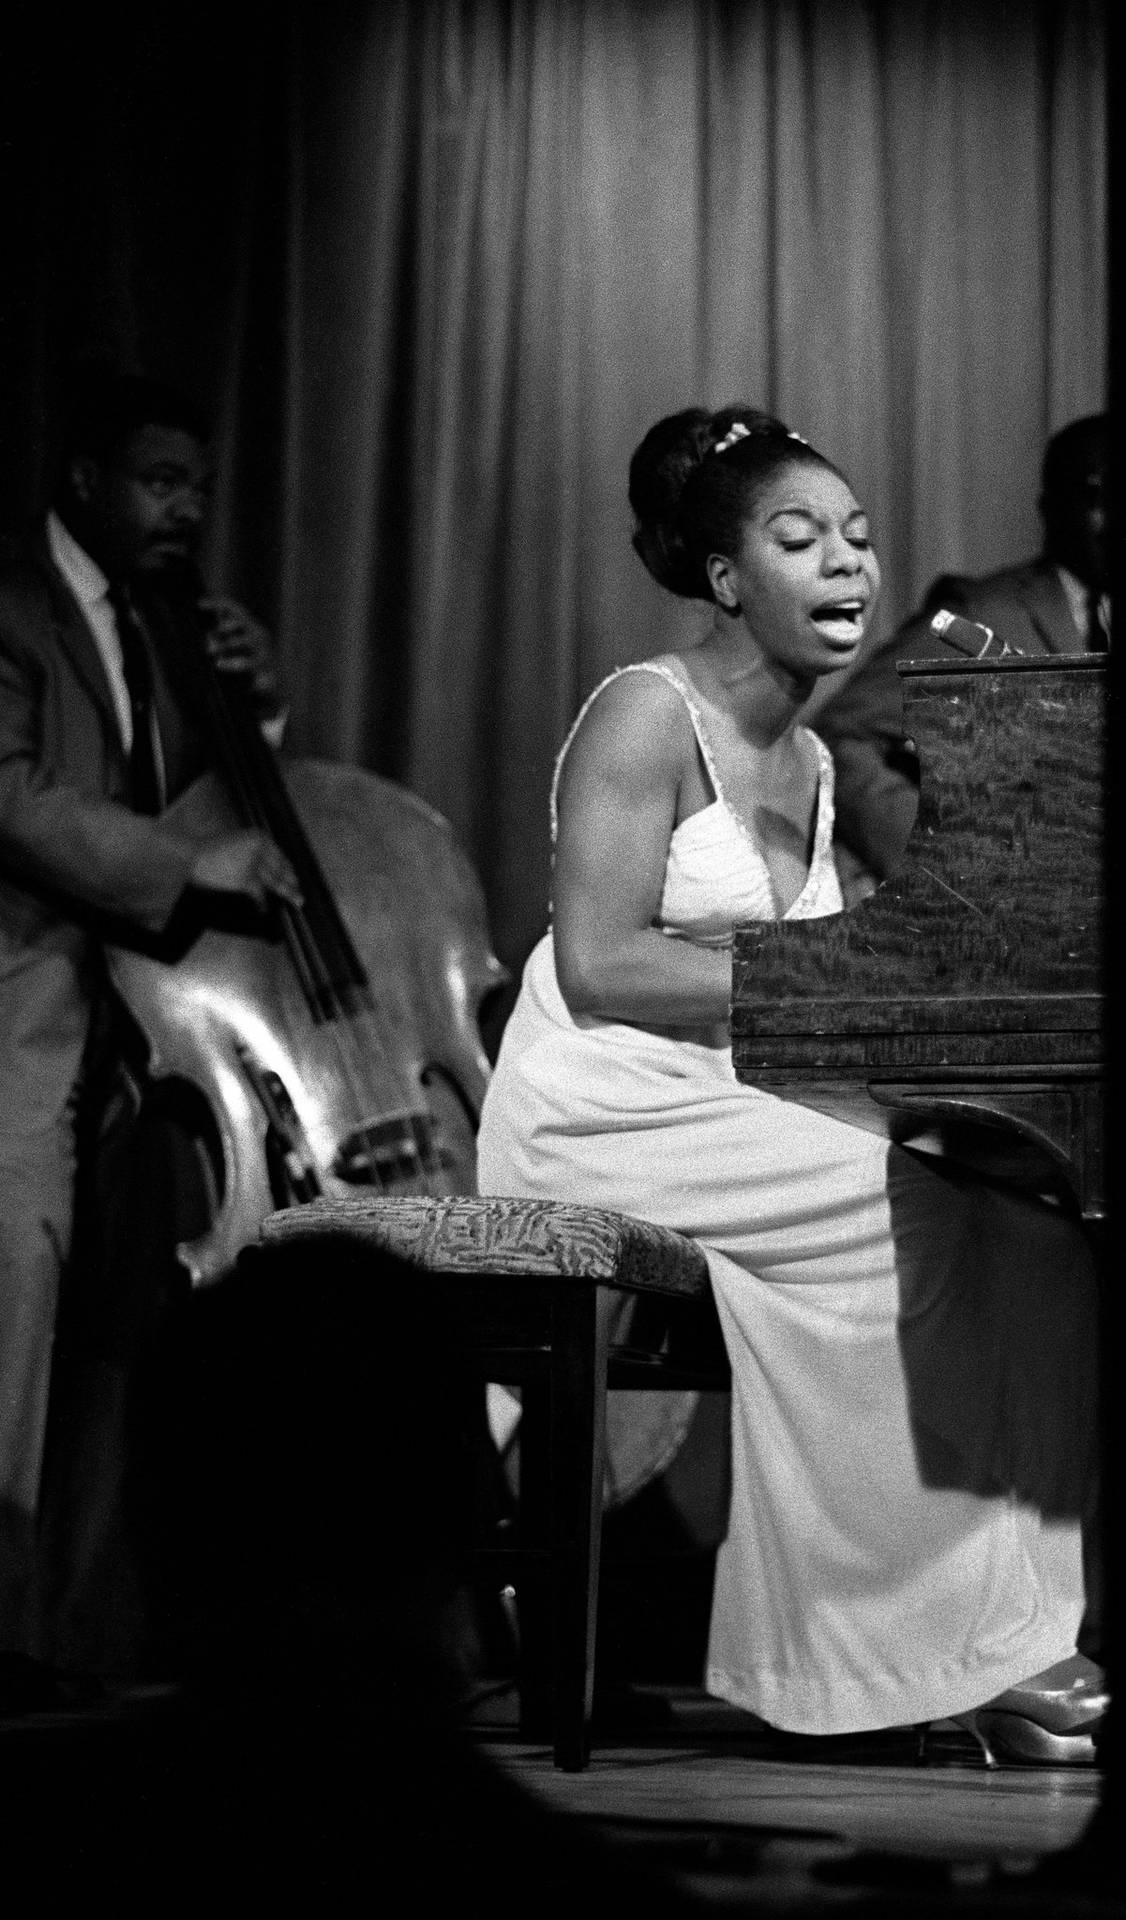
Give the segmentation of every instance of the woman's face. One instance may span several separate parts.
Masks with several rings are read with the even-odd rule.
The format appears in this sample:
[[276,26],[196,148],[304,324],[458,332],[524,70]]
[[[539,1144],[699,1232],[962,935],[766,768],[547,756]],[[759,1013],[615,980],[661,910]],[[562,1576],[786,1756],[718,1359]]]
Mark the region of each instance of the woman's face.
[[765,656],[804,678],[832,672],[854,660],[879,591],[881,573],[869,540],[867,518],[844,479],[821,465],[797,463],[766,484],[750,517],[743,524],[739,553],[728,559],[716,555],[708,566],[717,600],[732,611],[737,607],[751,636]]

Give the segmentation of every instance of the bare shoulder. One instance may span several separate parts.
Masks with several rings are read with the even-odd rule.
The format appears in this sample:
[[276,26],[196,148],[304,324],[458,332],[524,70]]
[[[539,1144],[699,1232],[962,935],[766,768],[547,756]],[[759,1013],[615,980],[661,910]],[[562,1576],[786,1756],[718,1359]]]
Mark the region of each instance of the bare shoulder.
[[567,758],[583,763],[593,758],[607,767],[654,766],[663,765],[676,772],[691,754],[693,738],[690,719],[683,696],[659,668],[674,664],[668,656],[661,656],[656,661],[638,663],[638,669],[626,669],[616,674],[597,691],[578,726]]
[[611,807],[616,817],[637,819],[656,811],[665,826],[674,814],[681,785],[694,753],[694,735],[685,703],[675,686],[657,672],[624,671],[607,682],[592,700],[574,734],[561,766],[557,797],[561,820],[592,804],[601,809]]

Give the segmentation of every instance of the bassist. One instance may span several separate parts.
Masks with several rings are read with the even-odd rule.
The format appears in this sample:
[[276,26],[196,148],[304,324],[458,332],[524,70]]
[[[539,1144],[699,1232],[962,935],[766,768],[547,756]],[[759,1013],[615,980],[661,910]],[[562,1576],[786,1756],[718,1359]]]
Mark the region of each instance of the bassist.
[[[128,1675],[144,1664],[144,1607],[112,1541],[124,1528],[125,1444],[138,1351],[149,1336],[138,1320],[140,1289],[122,1276],[148,1259],[128,1198],[136,1103],[122,1064],[102,956],[106,937],[158,935],[188,902],[300,900],[291,863],[266,834],[250,829],[187,837],[162,822],[161,810],[209,764],[210,743],[168,663],[157,656],[134,615],[146,589],[192,560],[204,520],[209,476],[206,427],[187,399],[136,377],[91,380],[72,411],[53,509],[0,581],[0,1548],[0,1714],[64,1705],[89,1672]],[[268,638],[234,602],[213,601],[204,610],[217,663],[250,674],[258,713],[275,733],[282,719]],[[51,1487],[44,1480],[49,1386],[52,1398]],[[82,1592],[110,1566],[110,1592]],[[88,1464],[97,1454],[110,1465],[92,1482]]]

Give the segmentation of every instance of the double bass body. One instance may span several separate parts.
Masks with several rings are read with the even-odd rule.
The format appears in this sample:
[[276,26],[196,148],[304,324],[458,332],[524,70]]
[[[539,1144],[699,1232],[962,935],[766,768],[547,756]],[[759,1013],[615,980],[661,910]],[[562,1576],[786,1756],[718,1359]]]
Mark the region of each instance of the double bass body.
[[189,838],[254,824],[279,841],[298,873],[306,905],[298,912],[284,906],[236,930],[202,928],[173,960],[119,946],[109,952],[110,976],[141,1034],[151,1083],[184,1085],[208,1110],[218,1198],[210,1228],[177,1251],[196,1286],[222,1279],[275,1207],[372,1187],[389,1192],[473,1192],[476,1121],[489,1070],[478,1027],[482,999],[506,977],[490,948],[480,884],[443,818],[401,787],[364,770],[311,759],[279,759],[238,711],[239,693],[229,686],[213,689],[224,771],[204,776],[168,812]]

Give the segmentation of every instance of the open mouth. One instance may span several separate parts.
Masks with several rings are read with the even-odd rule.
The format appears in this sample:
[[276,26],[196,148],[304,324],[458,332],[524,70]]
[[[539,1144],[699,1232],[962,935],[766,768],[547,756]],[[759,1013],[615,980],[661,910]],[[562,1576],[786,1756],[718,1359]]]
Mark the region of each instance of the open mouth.
[[824,637],[840,645],[854,644],[861,637],[867,602],[857,597],[837,601],[827,602],[813,608],[811,614],[812,621]]

